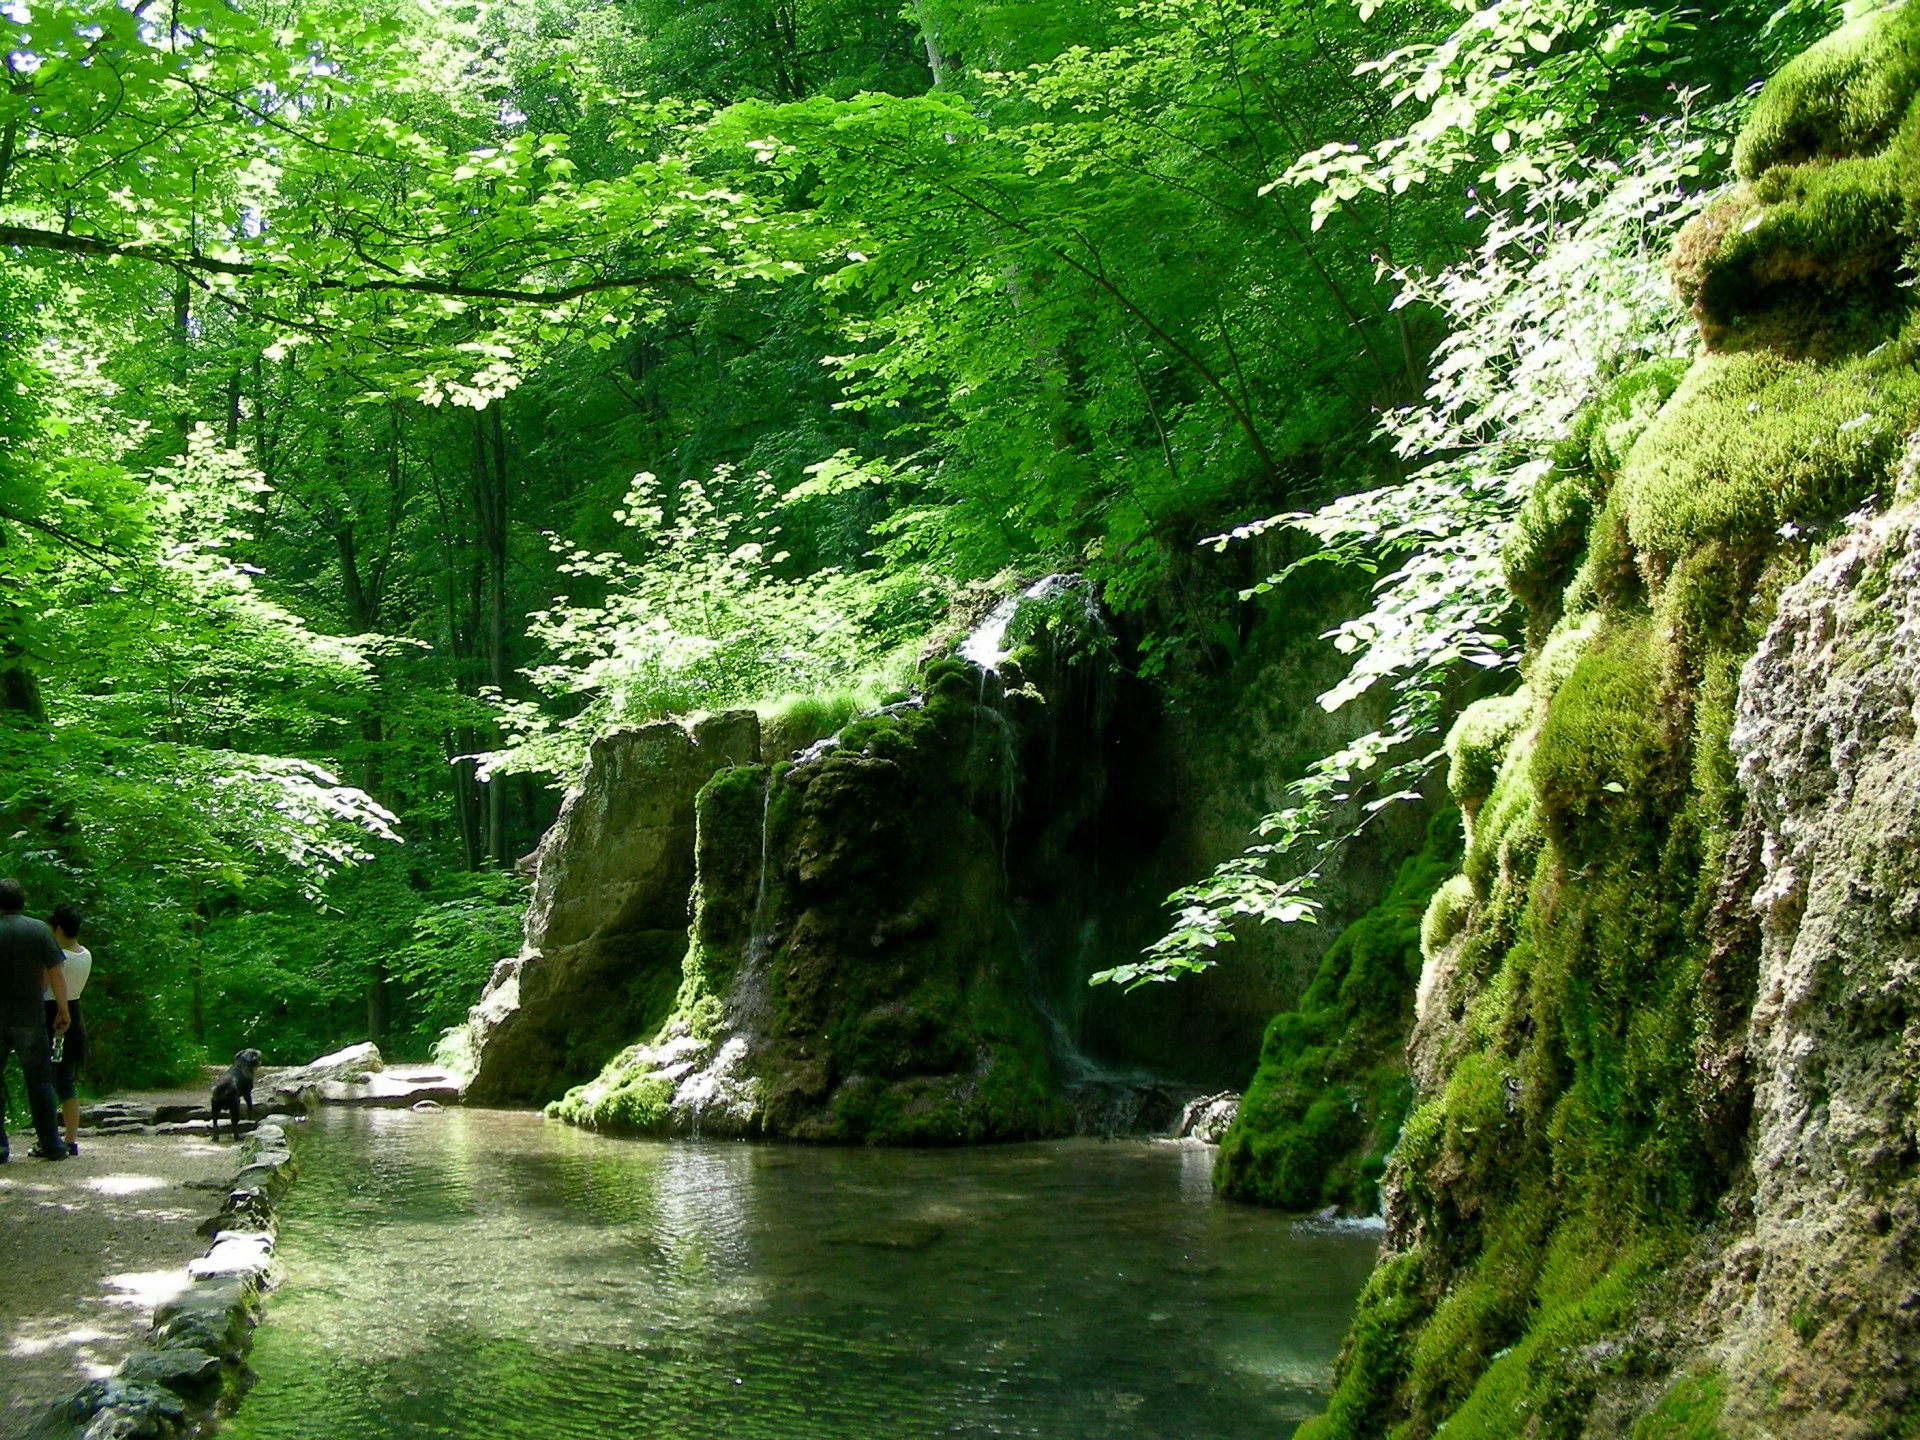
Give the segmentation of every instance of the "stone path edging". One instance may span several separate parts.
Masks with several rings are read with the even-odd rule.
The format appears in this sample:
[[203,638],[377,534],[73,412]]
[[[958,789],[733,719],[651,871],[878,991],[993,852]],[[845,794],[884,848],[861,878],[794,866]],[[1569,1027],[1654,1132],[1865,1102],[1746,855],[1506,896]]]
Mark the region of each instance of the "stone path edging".
[[246,1376],[245,1360],[266,1291],[275,1283],[275,1209],[296,1172],[286,1130],[279,1124],[263,1121],[240,1146],[241,1167],[219,1212],[199,1227],[212,1241],[206,1253],[186,1266],[190,1282],[182,1293],[156,1307],[146,1347],[128,1356],[113,1375],[91,1382],[51,1408],[29,1434],[30,1440],[171,1440],[194,1433]]

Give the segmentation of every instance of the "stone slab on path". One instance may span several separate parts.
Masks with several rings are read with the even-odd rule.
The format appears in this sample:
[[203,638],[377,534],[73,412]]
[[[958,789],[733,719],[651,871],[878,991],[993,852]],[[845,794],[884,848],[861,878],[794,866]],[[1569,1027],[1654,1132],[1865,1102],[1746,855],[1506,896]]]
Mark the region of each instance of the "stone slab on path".
[[[450,1072],[432,1065],[383,1065],[376,1048],[363,1045],[300,1067],[261,1067],[255,1082],[253,1118],[302,1113],[312,1103],[405,1108],[424,1102],[452,1104],[460,1101],[460,1080]],[[189,1092],[157,1092],[117,1096],[81,1107],[81,1138],[119,1133],[195,1133],[209,1129],[210,1109]],[[209,1068],[209,1086],[217,1068]]]

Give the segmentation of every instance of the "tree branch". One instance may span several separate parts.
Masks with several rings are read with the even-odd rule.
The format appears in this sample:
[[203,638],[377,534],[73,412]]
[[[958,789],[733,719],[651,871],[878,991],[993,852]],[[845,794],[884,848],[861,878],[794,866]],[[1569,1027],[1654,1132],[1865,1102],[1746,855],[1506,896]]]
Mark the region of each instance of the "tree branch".
[[236,278],[300,283],[316,290],[348,294],[407,293],[510,304],[553,305],[608,291],[668,285],[691,288],[699,283],[691,276],[674,272],[607,276],[549,289],[515,286],[472,285],[434,279],[347,278],[303,275],[291,266],[226,260],[139,244],[121,244],[93,237],[14,225],[0,225],[0,245],[111,259],[132,259],[192,272]]

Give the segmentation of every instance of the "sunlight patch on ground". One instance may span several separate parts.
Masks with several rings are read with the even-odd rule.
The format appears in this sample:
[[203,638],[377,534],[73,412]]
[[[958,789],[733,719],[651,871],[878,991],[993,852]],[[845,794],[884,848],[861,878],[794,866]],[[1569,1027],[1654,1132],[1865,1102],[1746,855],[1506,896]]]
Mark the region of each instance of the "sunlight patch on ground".
[[92,1177],[85,1182],[86,1188],[102,1195],[128,1195],[163,1188],[168,1184],[165,1180],[147,1175],[122,1174]]
[[45,1182],[35,1182],[12,1176],[0,1177],[0,1189],[19,1192],[20,1194],[45,1196],[57,1193],[57,1185]]
[[106,1277],[104,1282],[107,1287],[120,1293],[107,1296],[108,1303],[119,1305],[155,1306],[180,1294],[191,1282],[184,1269],[124,1273]]
[[8,1342],[7,1353],[12,1355],[29,1356],[41,1354],[58,1348],[78,1348],[111,1338],[110,1332],[85,1324],[61,1331],[57,1330],[38,1334],[24,1333],[15,1336]]

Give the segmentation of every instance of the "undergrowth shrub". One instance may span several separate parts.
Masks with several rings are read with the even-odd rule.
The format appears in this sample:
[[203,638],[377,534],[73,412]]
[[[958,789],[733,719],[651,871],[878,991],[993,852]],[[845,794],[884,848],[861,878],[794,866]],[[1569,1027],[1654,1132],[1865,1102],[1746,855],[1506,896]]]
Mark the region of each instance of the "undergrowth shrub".
[[1459,860],[1460,834],[1457,818],[1447,809],[1430,821],[1423,849],[1403,863],[1393,884],[1375,907],[1350,925],[1328,949],[1298,1006],[1274,1018],[1265,1034],[1260,1064],[1222,1145],[1213,1176],[1216,1189],[1227,1195],[1298,1211],[1331,1204],[1356,1214],[1376,1209],[1378,1181],[1407,1111],[1411,1089],[1398,1041],[1410,1024],[1414,994],[1420,975],[1422,921],[1435,890]]

